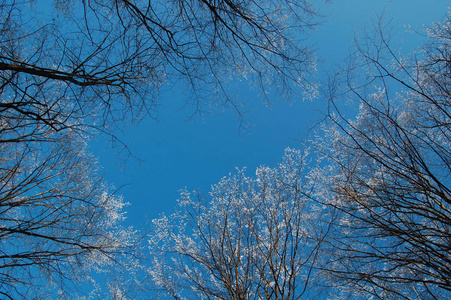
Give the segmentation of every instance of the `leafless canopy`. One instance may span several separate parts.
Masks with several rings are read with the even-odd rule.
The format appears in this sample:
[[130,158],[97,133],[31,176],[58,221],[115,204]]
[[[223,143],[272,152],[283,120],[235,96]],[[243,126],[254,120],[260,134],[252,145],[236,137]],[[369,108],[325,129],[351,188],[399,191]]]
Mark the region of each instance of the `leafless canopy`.
[[[0,65],[0,91],[2,95],[1,111],[24,118],[35,125],[31,127],[34,136],[41,126],[49,126],[56,130],[78,126],[82,118],[86,124],[98,126],[105,122],[114,123],[126,116],[137,118],[144,112],[151,112],[157,105],[156,95],[162,83],[173,83],[180,79],[187,83],[193,92],[196,106],[199,110],[206,101],[213,105],[213,95],[218,94],[223,104],[229,104],[238,110],[237,104],[229,96],[225,82],[234,76],[248,77],[261,87],[287,87],[292,83],[306,84],[303,76],[314,60],[311,52],[299,42],[305,37],[305,31],[314,25],[313,20],[316,15],[307,1],[212,1],[208,0],[132,1],[125,0],[109,1],[98,0],[78,1],[11,1],[2,0],[0,4],[0,36],[1,42]],[[95,121],[86,122],[90,117],[96,117]]]
[[177,213],[154,221],[155,231],[150,244],[151,254],[155,256],[154,263],[150,271],[157,288],[161,289],[164,295],[176,299],[312,299],[318,291],[315,287],[314,268],[320,256],[319,251],[325,232],[314,226],[320,216],[309,197],[311,190],[310,182],[305,176],[305,156],[296,150],[288,149],[283,161],[278,168],[259,167],[255,179],[246,177],[242,170],[235,175],[224,178],[212,188],[210,202],[202,197],[196,199],[186,191],[182,192]]
[[0,292],[3,298],[23,298],[44,297],[50,283],[55,284],[57,290],[64,291],[66,286],[86,276],[86,268],[100,265],[130,245],[134,232],[120,228],[122,200],[110,194],[97,174],[95,162],[86,152],[86,139],[95,129],[109,130],[123,120],[136,120],[156,109],[158,92],[163,84],[184,81],[194,94],[196,109],[201,109],[205,103],[214,104],[214,94],[220,95],[217,99],[239,111],[237,104],[230,97],[225,84],[233,75],[250,78],[261,87],[306,84],[303,76],[314,59],[310,51],[299,43],[316,15],[307,1],[165,0],[140,1],[118,0],[54,1],[0,0],[0,217]]
[[[360,41],[353,65],[347,72],[347,93],[339,94],[336,85],[331,87],[331,122],[326,130],[326,143],[320,147],[331,161],[332,165],[325,178],[330,193],[321,196],[343,214],[335,240],[331,240],[334,262],[324,267],[332,270],[339,283],[355,293],[362,293],[382,299],[445,299],[451,296],[451,137],[451,20],[448,18],[429,30],[429,43],[411,58],[403,59],[397,57],[391,47],[385,31],[380,23],[374,36],[369,36],[366,43]],[[351,122],[342,114],[344,110],[338,109],[340,96],[347,100],[355,96],[360,104],[357,119]],[[367,76],[368,82],[361,81]]]
[[68,287],[74,288],[79,279],[88,278],[90,271],[113,262],[116,253],[120,253],[133,243],[133,232],[120,227],[123,203],[121,199],[109,193],[95,172],[95,162],[85,152],[85,144],[74,135],[58,136],[59,141],[39,148],[29,143],[2,143],[0,147],[2,152],[0,175],[0,288],[1,298],[16,299],[20,298],[51,297],[51,293],[58,291],[64,295]]

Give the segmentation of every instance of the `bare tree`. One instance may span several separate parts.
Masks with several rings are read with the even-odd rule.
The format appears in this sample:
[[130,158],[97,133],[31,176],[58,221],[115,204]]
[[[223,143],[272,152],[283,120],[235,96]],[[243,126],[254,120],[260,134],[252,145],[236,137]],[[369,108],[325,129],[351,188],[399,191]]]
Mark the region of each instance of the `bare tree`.
[[306,31],[314,25],[316,13],[307,1],[212,1],[208,0],[138,1],[119,0],[115,1],[92,0],[84,1],[55,1],[51,4],[46,1],[12,1],[2,0],[0,4],[0,36],[1,42],[0,65],[0,90],[2,97],[0,109],[27,119],[35,136],[39,132],[34,124],[39,120],[41,126],[48,126],[56,130],[79,127],[80,123],[100,127],[106,123],[115,124],[126,116],[137,119],[144,113],[151,113],[157,106],[157,93],[163,83],[174,83],[181,80],[188,84],[194,95],[194,104],[199,111],[206,107],[202,103],[207,102],[214,107],[216,93],[221,103],[239,111],[238,104],[230,96],[226,83],[232,75],[250,79],[264,89],[269,86],[274,88],[299,84],[305,87],[309,85],[304,76],[304,72],[308,72],[314,61],[313,53],[301,43]]
[[124,205],[121,198],[108,193],[100,178],[95,173],[96,166],[92,158],[85,153],[85,144],[74,135],[65,134],[58,137],[58,142],[46,145],[31,143],[0,143],[2,155],[0,174],[0,291],[2,298],[14,299],[49,298],[54,291],[64,295],[67,287],[74,288],[79,280],[87,278],[91,271],[113,262],[116,254],[126,251],[129,246],[133,244],[134,234],[132,230],[119,227],[123,217],[121,211]]
[[155,258],[151,271],[155,284],[168,296],[178,299],[298,299],[305,298],[312,299],[318,291],[313,284],[316,264],[321,243],[325,233],[313,226],[319,216],[317,208],[310,202],[311,182],[305,175],[306,156],[299,151],[287,149],[284,160],[277,168],[261,167],[257,169],[255,179],[246,177],[242,171],[224,178],[212,188],[209,201],[197,193],[195,198],[186,191],[182,192],[177,211],[173,215],[154,220],[155,232],[151,240],[150,249]]
[[[375,35],[366,37],[367,44],[360,41],[345,82],[348,90],[341,94],[337,85],[331,85],[331,110],[330,117],[320,149],[332,163],[322,170],[325,188],[320,197],[342,213],[334,235],[330,235],[331,253],[332,260],[324,267],[332,271],[339,284],[356,294],[382,299],[446,299],[451,297],[451,125],[451,91],[451,21],[449,17],[428,31],[429,41],[426,46],[410,58],[399,58],[391,48],[382,22],[378,24]],[[340,103],[341,99],[347,100],[354,99],[359,103],[358,116],[353,120],[349,120]]]

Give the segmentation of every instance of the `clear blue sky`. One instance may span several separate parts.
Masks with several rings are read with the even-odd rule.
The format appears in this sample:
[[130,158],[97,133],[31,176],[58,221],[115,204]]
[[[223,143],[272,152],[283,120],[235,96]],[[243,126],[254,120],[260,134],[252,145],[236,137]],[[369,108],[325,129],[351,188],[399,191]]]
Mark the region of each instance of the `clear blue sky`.
[[[127,224],[139,227],[144,225],[145,218],[151,220],[163,212],[170,213],[175,205],[179,189],[186,187],[191,190],[201,188],[207,193],[210,186],[234,170],[246,166],[248,175],[253,174],[257,166],[262,164],[273,166],[280,160],[286,147],[300,147],[299,141],[307,137],[309,129],[315,121],[321,118],[320,110],[324,108],[324,102],[321,98],[313,101],[296,101],[290,104],[279,98],[272,99],[272,107],[266,107],[256,92],[249,91],[245,82],[242,89],[237,92],[237,100],[247,101],[246,110],[252,111],[245,116],[251,125],[244,132],[239,130],[239,119],[230,111],[219,111],[202,119],[196,118],[186,121],[191,112],[189,107],[183,109],[184,98],[183,87],[177,86],[161,95],[161,104],[158,114],[158,121],[146,119],[136,126],[129,126],[117,135],[142,162],[131,158],[122,164],[123,156],[117,156],[118,149],[113,149],[99,136],[93,142],[90,149],[99,159],[106,180],[117,188],[123,186],[119,192],[130,205],[127,209]],[[384,8],[386,17],[395,28],[397,42],[406,53],[421,45],[422,38],[407,32],[405,25],[410,25],[420,31],[434,22],[441,20],[451,5],[450,1],[428,0],[396,0],[392,1],[374,0],[337,0],[327,4],[321,3],[322,13],[327,15],[325,22],[312,36],[311,42],[318,48],[318,56],[320,60],[318,79],[325,78],[323,70],[333,70],[346,57],[355,34],[361,33],[365,25],[371,25],[371,20],[377,18]]]

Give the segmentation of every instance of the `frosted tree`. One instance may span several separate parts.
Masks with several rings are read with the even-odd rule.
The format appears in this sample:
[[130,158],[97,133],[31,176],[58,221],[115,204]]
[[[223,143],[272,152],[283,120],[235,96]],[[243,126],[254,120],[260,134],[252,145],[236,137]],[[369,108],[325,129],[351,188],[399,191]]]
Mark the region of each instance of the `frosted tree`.
[[179,299],[292,299],[311,298],[319,291],[310,283],[314,282],[315,266],[320,248],[325,232],[318,225],[319,213],[317,208],[310,199],[312,183],[306,176],[306,154],[288,148],[283,161],[277,168],[261,167],[257,169],[255,178],[246,177],[243,170],[224,178],[217,184],[213,186],[209,196],[205,197],[197,193],[181,192],[176,213],[153,220],[155,232],[150,242],[150,251],[155,257],[150,272],[155,284],[164,295]]
[[[341,213],[339,225],[330,236],[331,262],[323,267],[331,270],[339,285],[362,296],[383,299],[445,299],[451,297],[451,187],[450,183],[451,169],[451,91],[451,21],[449,17],[428,31],[429,42],[410,58],[399,58],[391,48],[385,30],[378,26],[375,35],[367,37],[367,43],[360,42],[352,66],[346,74],[347,91],[341,93],[336,84],[331,86],[331,111],[320,150],[330,162],[322,171],[324,188],[318,197]],[[357,118],[349,120],[343,113],[339,99],[355,100],[359,105]]]

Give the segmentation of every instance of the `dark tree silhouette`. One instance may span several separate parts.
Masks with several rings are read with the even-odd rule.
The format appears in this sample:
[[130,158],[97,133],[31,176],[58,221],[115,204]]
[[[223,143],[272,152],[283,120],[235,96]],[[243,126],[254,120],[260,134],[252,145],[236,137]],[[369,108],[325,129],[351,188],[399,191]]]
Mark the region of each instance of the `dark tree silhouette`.
[[194,103],[199,111],[204,108],[203,103],[214,104],[215,98],[239,111],[239,104],[230,97],[225,83],[233,76],[250,78],[263,89],[267,87],[289,87],[292,83],[308,86],[303,76],[314,61],[313,53],[299,42],[306,37],[305,32],[314,25],[315,13],[308,1],[201,1],[130,1],[126,0],[110,1],[54,1],[52,5],[45,1],[3,1],[0,5],[1,16],[0,35],[2,43],[0,57],[0,90],[2,94],[1,110],[26,118],[34,130],[36,121],[40,126],[49,126],[56,130],[85,124],[99,126],[106,122],[114,124],[126,116],[136,118],[155,109],[157,104],[157,94],[162,84],[184,80],[194,93]]

